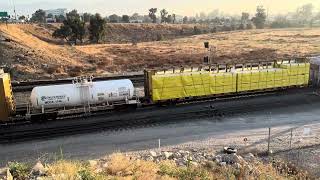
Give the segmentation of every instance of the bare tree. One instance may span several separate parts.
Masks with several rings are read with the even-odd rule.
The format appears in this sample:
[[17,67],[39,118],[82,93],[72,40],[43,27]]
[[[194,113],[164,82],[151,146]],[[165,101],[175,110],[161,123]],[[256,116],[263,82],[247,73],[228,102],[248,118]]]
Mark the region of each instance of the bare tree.
[[298,8],[294,17],[297,19],[298,23],[298,24],[303,25],[309,24],[311,27],[313,24],[313,12],[314,6],[311,4],[306,4]]

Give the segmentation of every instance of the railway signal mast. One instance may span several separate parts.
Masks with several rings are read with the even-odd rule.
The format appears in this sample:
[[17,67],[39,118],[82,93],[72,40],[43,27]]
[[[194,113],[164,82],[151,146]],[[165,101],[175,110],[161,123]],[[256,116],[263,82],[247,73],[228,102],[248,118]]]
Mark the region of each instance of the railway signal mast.
[[211,64],[213,62],[215,53],[216,53],[217,49],[215,46],[210,46],[209,42],[204,42],[204,46],[207,51],[207,55],[204,57],[203,62],[205,64]]

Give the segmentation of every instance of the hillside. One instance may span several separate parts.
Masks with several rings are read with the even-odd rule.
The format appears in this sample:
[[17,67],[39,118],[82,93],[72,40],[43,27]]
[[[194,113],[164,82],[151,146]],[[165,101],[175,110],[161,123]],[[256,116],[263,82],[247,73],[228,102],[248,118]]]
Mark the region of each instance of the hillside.
[[195,27],[200,31],[197,33],[208,33],[210,30],[207,25],[182,24],[121,24],[117,23],[115,24],[107,24],[106,29],[106,35],[102,42],[109,43],[131,43],[133,39],[137,40],[138,42],[142,42],[162,40],[167,40],[189,36],[194,35]]
[[[39,79],[56,78],[89,74],[99,75],[109,73],[128,71],[140,71],[146,68],[154,68],[166,66],[174,66],[200,64],[206,52],[203,47],[203,42],[208,41],[217,48],[214,58],[214,62],[221,63],[238,63],[250,61],[272,60],[291,57],[319,54],[320,50],[320,29],[294,29],[272,30],[257,30],[245,31],[225,32],[192,36],[170,40],[170,36],[168,34],[168,40],[149,42],[142,42],[135,46],[130,43],[126,43],[119,44],[120,40],[127,41],[134,31],[133,25],[125,24],[113,25],[115,29],[109,28],[114,33],[109,33],[110,40],[110,44],[105,44],[74,46],[62,45],[60,40],[52,38],[51,35],[56,26],[50,25],[43,26],[37,25],[0,25],[0,26],[0,56],[1,64],[6,66],[6,69],[10,71],[15,79],[24,79],[35,78]],[[145,35],[151,34],[156,30],[171,33],[171,38],[182,36],[176,35],[178,25],[174,25],[174,30],[170,29],[172,25],[152,25],[140,25],[139,32]]]

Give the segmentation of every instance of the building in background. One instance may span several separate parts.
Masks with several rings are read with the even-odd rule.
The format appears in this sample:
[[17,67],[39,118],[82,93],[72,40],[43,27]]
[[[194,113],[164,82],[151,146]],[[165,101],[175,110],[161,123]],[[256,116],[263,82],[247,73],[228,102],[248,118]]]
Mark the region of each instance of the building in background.
[[62,15],[65,16],[67,12],[67,9],[65,8],[57,8],[59,9],[55,9],[45,10],[46,15],[49,16],[47,15],[52,14],[53,16],[53,17]]

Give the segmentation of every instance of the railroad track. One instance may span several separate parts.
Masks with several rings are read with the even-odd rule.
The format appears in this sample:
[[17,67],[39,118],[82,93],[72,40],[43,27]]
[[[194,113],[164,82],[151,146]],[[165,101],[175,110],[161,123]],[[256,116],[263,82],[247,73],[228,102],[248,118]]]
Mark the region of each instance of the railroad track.
[[97,132],[105,130],[118,131],[144,127],[153,126],[157,125],[157,123],[164,123],[170,119],[170,121],[175,121],[191,117],[197,118],[206,117],[208,113],[202,112],[202,113],[198,111],[194,112],[186,112],[164,116],[164,113],[160,116],[147,116],[141,114],[126,121],[121,120],[114,117],[108,120],[104,119],[108,113],[104,114],[100,114],[96,116],[85,117],[73,119],[70,119],[64,122],[52,121],[54,122],[48,122],[41,124],[26,124],[18,126],[10,127],[2,127],[0,134],[0,144],[14,143],[32,140],[57,137],[58,136],[72,135],[77,134]]
[[[281,108],[289,106],[301,105],[301,103],[311,103],[305,99],[305,95],[295,99],[296,94],[307,93],[311,95],[312,89],[308,90],[302,90],[287,92],[259,94],[255,96],[247,96],[240,98],[231,98],[219,99],[211,102],[207,101],[199,102],[192,104],[183,104],[173,107],[172,106],[162,107],[150,106],[145,108],[141,108],[135,111],[123,112],[107,112],[97,113],[90,116],[75,117],[70,119],[51,121],[43,123],[33,124],[27,124],[0,126],[0,144],[11,143],[15,143],[20,141],[24,141],[70,135],[108,130],[117,131],[124,129],[125,130],[138,127],[138,128],[152,126],[156,126],[162,123],[174,122],[187,119],[191,120],[205,118],[215,120],[219,120],[227,116],[235,116],[238,114],[243,114],[255,111],[264,111],[276,108]],[[284,97],[282,96],[287,96],[285,101],[279,101],[275,99]],[[269,97],[273,97],[272,101],[268,102]],[[263,99],[260,103],[259,98]]]
[[[34,87],[38,86],[53,85],[65,84],[70,83],[72,82],[73,78],[66,78],[68,79],[49,80],[45,80],[25,81],[19,81],[21,82],[13,81],[12,83],[12,87],[14,92],[20,92],[31,91]],[[144,83],[144,75],[142,74],[138,74],[134,75],[122,75],[110,76],[98,77],[94,77],[93,81],[100,81],[111,80],[126,79],[130,79],[133,83],[135,85],[143,85]]]

